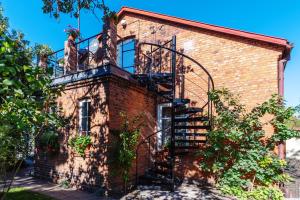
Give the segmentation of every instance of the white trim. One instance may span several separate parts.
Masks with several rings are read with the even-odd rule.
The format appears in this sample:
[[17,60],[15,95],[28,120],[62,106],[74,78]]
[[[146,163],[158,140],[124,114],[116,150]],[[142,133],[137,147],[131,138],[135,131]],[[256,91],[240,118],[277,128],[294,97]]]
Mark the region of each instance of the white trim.
[[[157,124],[158,130],[162,130],[162,108],[165,107],[171,107],[171,103],[165,103],[161,104],[158,104],[157,107]],[[157,149],[160,150],[162,149],[162,132],[158,132],[157,135]]]
[[[79,121],[78,128],[80,137],[82,134],[82,126],[81,128],[82,120],[82,104],[87,102],[91,102],[91,100],[89,99],[82,99],[84,100],[80,100],[79,103]],[[89,113],[89,110],[88,111]]]

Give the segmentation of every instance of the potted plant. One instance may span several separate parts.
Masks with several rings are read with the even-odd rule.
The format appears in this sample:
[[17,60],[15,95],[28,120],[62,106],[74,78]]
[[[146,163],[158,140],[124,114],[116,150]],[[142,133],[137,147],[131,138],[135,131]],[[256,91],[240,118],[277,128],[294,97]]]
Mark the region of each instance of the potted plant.
[[92,144],[90,136],[86,135],[83,135],[79,136],[73,137],[69,139],[68,143],[72,149],[74,149],[80,156],[84,157],[85,155],[85,151],[90,149],[90,148]]
[[68,27],[63,31],[67,33],[68,39],[72,39],[70,40],[75,41],[76,39],[76,38],[80,37],[80,33],[78,29],[74,28],[70,25],[68,25]]
[[57,133],[53,131],[48,131],[41,135],[40,139],[39,140],[39,145],[40,149],[41,149],[45,152],[52,154],[56,154],[59,150],[60,145],[59,142],[58,133]]
[[37,57],[37,60],[38,66],[45,68],[47,67],[48,61],[48,56],[53,53],[53,50],[47,45],[46,45],[39,44],[35,45],[34,49],[34,53]]

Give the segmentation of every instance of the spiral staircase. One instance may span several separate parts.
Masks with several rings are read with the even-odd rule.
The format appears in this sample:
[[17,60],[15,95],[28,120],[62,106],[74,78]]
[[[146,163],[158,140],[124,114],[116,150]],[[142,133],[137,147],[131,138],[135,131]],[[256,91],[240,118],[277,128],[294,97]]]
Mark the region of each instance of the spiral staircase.
[[[214,87],[213,79],[207,70],[198,62],[181,51],[176,48],[176,35],[172,39],[162,44],[157,44],[144,42],[138,44],[137,71],[134,76],[140,84],[157,94],[158,98],[161,103],[169,103],[171,107],[171,116],[170,125],[164,130],[160,130],[143,139],[137,146],[136,179],[136,184],[151,184],[167,186],[171,190],[173,190],[177,181],[174,171],[179,156],[183,156],[191,152],[195,152],[203,145],[205,145],[207,132],[212,129],[212,104],[208,94]],[[141,146],[146,146],[149,152],[148,165],[144,174],[139,174],[139,154]],[[167,148],[157,149],[157,134],[162,131],[169,132],[169,143]]]

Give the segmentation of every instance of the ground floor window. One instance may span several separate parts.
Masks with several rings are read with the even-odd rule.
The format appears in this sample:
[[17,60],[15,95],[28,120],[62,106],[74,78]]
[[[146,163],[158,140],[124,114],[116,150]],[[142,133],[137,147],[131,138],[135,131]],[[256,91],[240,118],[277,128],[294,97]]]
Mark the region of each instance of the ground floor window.
[[[159,132],[158,132],[157,136],[158,142],[157,140],[158,149],[162,149],[167,146],[170,145],[171,131],[171,103],[165,103],[163,104],[159,104],[157,108],[157,118],[158,130],[163,130]],[[175,137],[181,137],[181,139],[185,139],[186,137],[187,130],[185,129],[177,129],[176,132]],[[179,122],[181,123],[177,123],[177,125],[180,125],[185,126],[186,124],[186,122]],[[185,118],[188,116],[184,115],[180,115],[182,116],[177,116],[176,119],[179,118]]]
[[159,103],[157,112],[158,116],[157,115],[158,123],[158,130],[162,130],[160,133],[159,131],[157,137],[158,139],[158,149],[161,149],[168,145],[169,141],[170,141],[171,129],[170,130],[171,124],[171,104],[169,103],[165,103],[167,104],[160,104]]
[[90,121],[91,101],[88,99],[84,99],[79,102],[79,133],[82,134],[87,134],[87,136],[90,132]]

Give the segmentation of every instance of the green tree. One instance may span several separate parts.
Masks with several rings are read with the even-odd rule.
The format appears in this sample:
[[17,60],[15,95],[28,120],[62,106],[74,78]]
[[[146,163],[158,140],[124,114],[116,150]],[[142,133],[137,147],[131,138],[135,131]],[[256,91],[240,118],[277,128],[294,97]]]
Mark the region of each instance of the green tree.
[[9,31],[8,20],[4,15],[0,6],[0,181],[2,182],[0,194],[0,199],[3,199],[5,194],[9,190],[15,175],[18,171],[22,163],[22,160],[25,159],[29,151],[31,151],[36,137],[42,133],[55,130],[62,124],[61,118],[54,112],[47,112],[55,106],[55,100],[62,88],[52,88],[50,76],[44,69],[34,66],[32,62],[33,58],[32,49],[28,47],[29,42],[24,40],[23,34],[15,31]]
[[[275,153],[275,147],[282,142],[293,137],[299,136],[299,132],[289,129],[286,123],[294,114],[296,110],[290,107],[286,108],[282,99],[275,95],[269,100],[255,107],[249,112],[246,111],[245,106],[239,103],[239,99],[227,90],[216,90],[209,94],[214,104],[217,115],[214,120],[214,129],[208,133],[208,143],[204,150],[200,153],[203,157],[201,164],[202,169],[210,174],[215,178],[217,185],[224,193],[236,196],[240,199],[249,199],[270,200],[283,199],[283,195],[279,188],[280,184],[290,179],[288,175],[283,172],[286,162],[278,157]],[[273,126],[274,134],[267,138],[264,128],[267,125]],[[267,115],[272,118],[266,122],[261,119]]]
[[96,8],[104,11],[104,13],[109,13],[109,9],[105,6],[104,1],[105,0],[43,0],[43,12],[52,15],[56,18],[60,18],[59,17],[61,13],[68,14],[77,18],[79,17],[79,10],[84,9],[95,13]]

